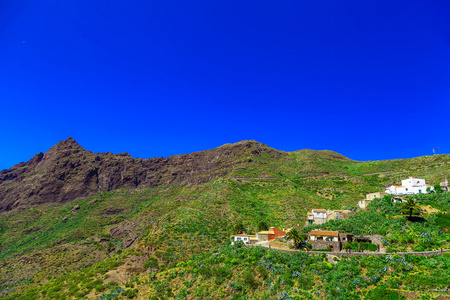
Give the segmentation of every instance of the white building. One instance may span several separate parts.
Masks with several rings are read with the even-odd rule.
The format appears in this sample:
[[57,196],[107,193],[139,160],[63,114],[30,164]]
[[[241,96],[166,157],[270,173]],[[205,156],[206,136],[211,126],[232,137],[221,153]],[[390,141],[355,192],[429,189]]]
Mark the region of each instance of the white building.
[[401,186],[395,185],[393,185],[387,188],[386,191],[387,194],[398,195],[408,195],[419,194],[423,193],[424,194],[428,193],[427,189],[430,188],[430,191],[435,189],[431,186],[427,185],[426,186],[425,179],[420,179],[412,177],[407,178],[409,179],[402,180],[402,184]]
[[245,244],[253,244],[257,242],[257,238],[256,235],[238,234],[236,235],[234,235],[232,245],[234,245],[234,243],[238,241],[242,241]]
[[327,222],[327,211],[324,209],[312,209],[312,211],[307,213],[307,218],[306,225],[311,225],[322,224]]

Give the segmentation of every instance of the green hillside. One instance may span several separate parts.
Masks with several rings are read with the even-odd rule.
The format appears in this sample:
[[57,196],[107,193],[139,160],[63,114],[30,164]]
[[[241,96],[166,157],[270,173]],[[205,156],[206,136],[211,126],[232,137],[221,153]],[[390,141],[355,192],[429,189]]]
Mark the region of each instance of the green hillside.
[[[356,299],[396,288],[405,287],[428,292],[448,284],[449,257],[424,258],[406,257],[354,258],[331,262],[325,261],[323,256],[289,255],[258,248],[229,247],[229,238],[237,224],[242,222],[248,232],[254,232],[260,222],[285,228],[305,223],[306,212],[314,208],[339,209],[353,206],[369,192],[384,191],[385,185],[398,182],[408,176],[424,178],[431,184],[439,183],[446,176],[450,177],[450,155],[439,155],[400,160],[365,162],[357,162],[331,151],[302,150],[288,153],[279,151],[280,155],[275,157],[268,152],[244,151],[233,159],[241,161],[227,175],[199,185],[184,185],[180,183],[159,186],[151,189],[122,189],[62,204],[52,203],[23,206],[4,212],[0,216],[0,297],[12,299],[117,299],[157,297],[161,299],[213,299],[217,298],[236,299],[311,299],[328,297]],[[411,283],[422,276],[433,276],[419,287]],[[440,269],[446,276],[434,276]],[[446,214],[440,228],[445,230]],[[448,205],[442,210],[448,214]]]

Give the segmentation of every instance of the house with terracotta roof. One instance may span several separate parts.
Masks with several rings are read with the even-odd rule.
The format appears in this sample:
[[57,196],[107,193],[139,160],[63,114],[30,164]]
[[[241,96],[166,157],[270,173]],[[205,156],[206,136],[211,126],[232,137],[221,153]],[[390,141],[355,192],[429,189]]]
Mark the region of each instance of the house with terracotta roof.
[[339,232],[337,231],[314,230],[312,230],[308,235],[308,243],[311,244],[311,248],[317,250],[323,250],[328,248],[332,251],[340,251],[342,246]]

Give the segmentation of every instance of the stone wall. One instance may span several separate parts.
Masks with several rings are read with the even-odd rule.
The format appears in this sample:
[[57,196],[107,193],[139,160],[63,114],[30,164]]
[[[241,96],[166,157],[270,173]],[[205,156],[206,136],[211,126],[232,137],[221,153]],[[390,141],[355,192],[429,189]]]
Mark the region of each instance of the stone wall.
[[311,244],[312,248],[313,249],[318,250],[322,250],[326,249],[330,246],[334,247],[333,248],[333,252],[336,251],[340,251],[341,249],[341,243],[338,241],[324,241],[312,240],[307,241]]
[[269,241],[269,234],[263,234],[257,233],[257,236],[258,242],[265,242]]
[[[344,252],[327,252],[329,251],[321,252],[308,251],[290,250],[277,248],[273,248],[271,249],[275,250],[288,253],[292,253],[301,252],[309,254],[331,254],[337,256],[362,256],[385,255],[415,255],[422,256],[426,257],[436,255],[442,255],[446,253],[446,252],[450,252],[450,249],[446,249],[441,252],[441,250],[432,251],[416,252],[405,252],[391,253],[369,252],[354,252],[350,253]],[[258,246],[256,245],[246,245],[249,246]]]

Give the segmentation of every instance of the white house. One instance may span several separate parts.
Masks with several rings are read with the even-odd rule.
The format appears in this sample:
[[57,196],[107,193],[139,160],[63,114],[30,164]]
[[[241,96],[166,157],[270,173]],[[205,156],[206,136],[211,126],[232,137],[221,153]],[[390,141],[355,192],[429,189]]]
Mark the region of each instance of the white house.
[[245,244],[253,244],[257,242],[257,238],[256,235],[238,234],[236,235],[234,235],[232,245],[234,245],[234,243],[238,241],[242,241]]
[[327,222],[327,211],[324,209],[312,209],[310,213],[309,211],[307,214],[307,218],[306,223],[305,225],[322,224]]
[[408,195],[419,194],[424,193],[424,194],[428,193],[427,189],[430,188],[430,190],[434,190],[435,189],[431,186],[427,185],[426,186],[425,179],[420,179],[412,177],[407,178],[409,179],[402,180],[402,184],[401,186],[395,185],[393,185],[387,188],[386,191],[387,194],[398,195]]

